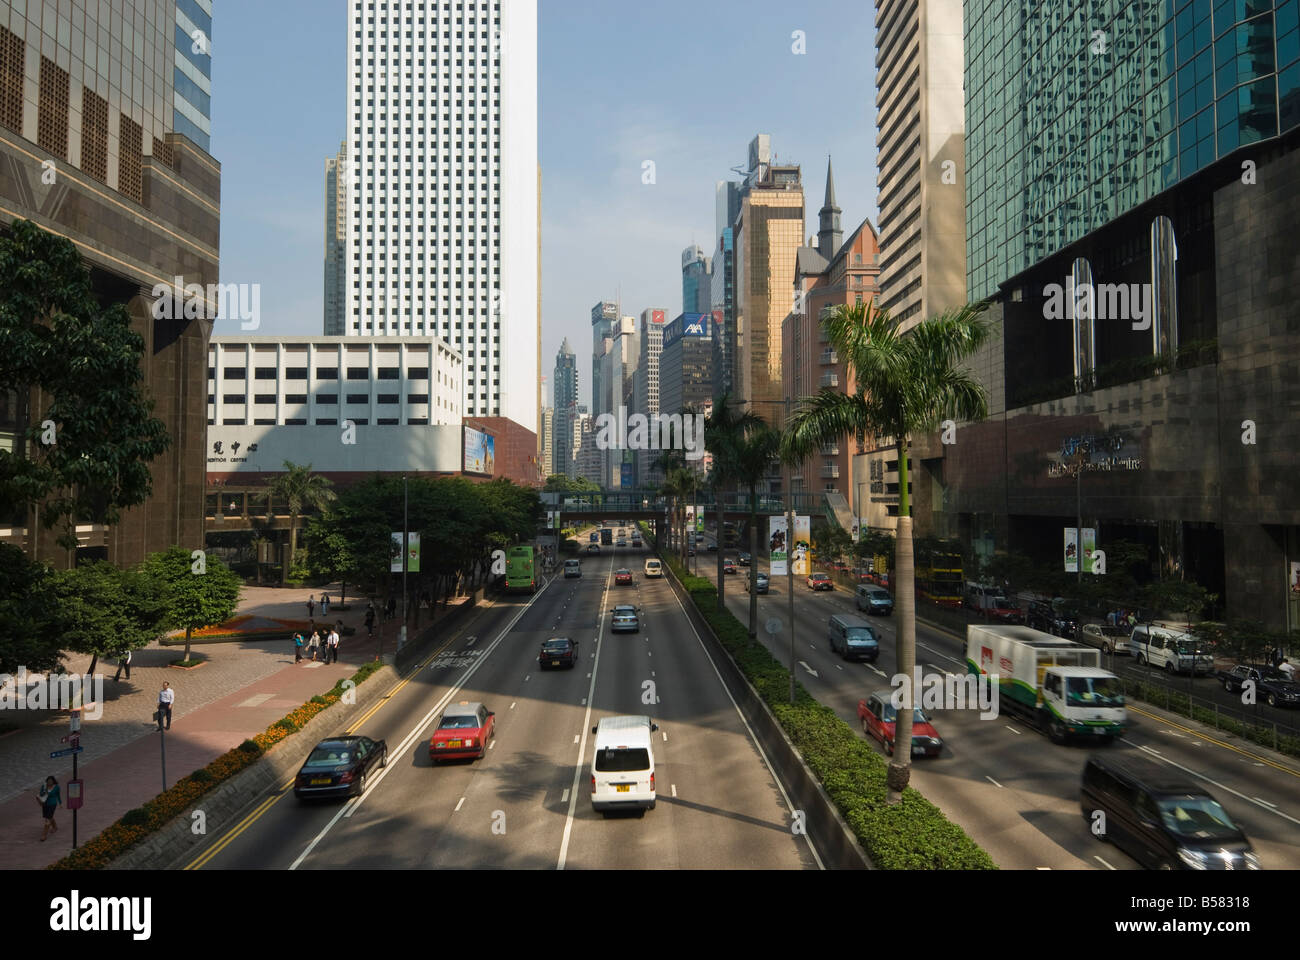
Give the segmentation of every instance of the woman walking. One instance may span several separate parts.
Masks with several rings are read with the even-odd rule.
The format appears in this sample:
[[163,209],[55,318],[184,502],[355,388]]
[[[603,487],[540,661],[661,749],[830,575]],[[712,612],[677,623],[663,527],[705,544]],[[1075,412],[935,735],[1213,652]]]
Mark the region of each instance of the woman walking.
[[314,594],[311,594],[306,602],[309,614],[309,619],[314,619],[315,604],[315,599]]
[[316,631],[312,630],[309,634],[308,646],[311,654],[311,659],[314,663],[316,661],[319,648],[319,637]]
[[57,780],[52,776],[48,776],[40,788],[37,800],[41,803],[44,826],[41,838],[43,842],[51,832],[57,832],[57,825],[54,818],[58,807],[61,803],[61,792]]
[[303,659],[303,654],[304,640],[301,631],[297,631],[294,636],[295,658],[295,663],[300,663]]

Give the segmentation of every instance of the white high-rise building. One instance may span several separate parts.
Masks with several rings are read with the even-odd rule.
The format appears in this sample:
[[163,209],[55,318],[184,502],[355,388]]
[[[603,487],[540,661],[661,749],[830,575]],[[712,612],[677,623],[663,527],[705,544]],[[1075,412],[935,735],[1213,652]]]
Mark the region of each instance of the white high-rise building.
[[539,423],[539,230],[537,0],[349,0],[347,250],[345,336],[438,337],[463,353],[465,389],[463,407],[465,416],[504,417],[533,432]]

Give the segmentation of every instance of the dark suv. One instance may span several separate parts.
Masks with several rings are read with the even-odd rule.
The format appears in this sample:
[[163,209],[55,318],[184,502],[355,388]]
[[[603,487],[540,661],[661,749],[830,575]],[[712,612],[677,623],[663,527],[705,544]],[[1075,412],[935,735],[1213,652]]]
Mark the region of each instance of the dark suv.
[[1052,601],[1034,600],[1029,601],[1026,613],[1026,626],[1057,636],[1074,640],[1079,624],[1079,615],[1067,605],[1063,599],[1058,598]]

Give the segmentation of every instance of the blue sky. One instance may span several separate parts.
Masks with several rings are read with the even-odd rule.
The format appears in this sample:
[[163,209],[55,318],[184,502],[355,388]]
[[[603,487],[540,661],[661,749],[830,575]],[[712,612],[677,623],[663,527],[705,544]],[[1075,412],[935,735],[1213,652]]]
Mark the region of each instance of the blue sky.
[[[624,315],[637,315],[646,307],[665,307],[673,317],[681,310],[680,253],[693,239],[713,255],[714,185],[745,161],[748,143],[756,133],[769,133],[777,159],[802,164],[807,198],[805,234],[815,234],[828,152],[832,157],[845,234],[866,217],[876,220],[873,6],[863,0],[822,0],[798,9],[778,0],[658,0],[654,2],[539,0],[539,152],[542,169],[542,366],[548,379],[563,336],[568,336],[578,358],[581,393],[590,397],[590,307],[599,300],[621,298]],[[261,283],[262,335],[314,335],[323,332],[324,159],[336,152],[345,130],[345,0],[222,0],[213,25],[212,154],[222,165],[221,281]],[[645,160],[655,161],[656,183],[641,183]],[[806,54],[792,52],[796,29],[806,36]],[[216,333],[237,334],[238,321],[220,321]]]

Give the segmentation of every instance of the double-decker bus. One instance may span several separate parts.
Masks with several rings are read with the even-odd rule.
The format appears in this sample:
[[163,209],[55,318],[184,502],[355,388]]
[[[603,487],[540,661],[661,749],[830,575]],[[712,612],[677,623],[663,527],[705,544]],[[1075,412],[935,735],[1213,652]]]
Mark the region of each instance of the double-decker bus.
[[506,592],[537,592],[537,561],[534,548],[529,545],[508,548],[506,563]]
[[964,580],[962,558],[959,553],[937,550],[918,554],[916,562],[916,589],[918,598],[944,606],[959,608],[963,605]]

